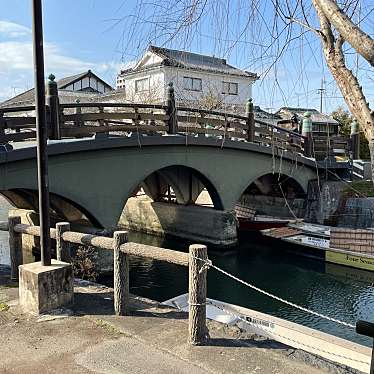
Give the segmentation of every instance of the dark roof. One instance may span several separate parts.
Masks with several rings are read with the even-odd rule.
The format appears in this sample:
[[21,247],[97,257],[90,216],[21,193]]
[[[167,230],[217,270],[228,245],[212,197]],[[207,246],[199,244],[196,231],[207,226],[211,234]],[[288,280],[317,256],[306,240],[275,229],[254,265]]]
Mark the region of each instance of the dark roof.
[[[158,47],[153,45],[149,46],[148,51],[152,52],[163,58],[162,63],[145,67],[144,70],[151,67],[163,65],[166,66],[171,66],[185,68],[193,70],[198,70],[207,71],[215,73],[220,73],[253,78],[258,79],[258,75],[257,74],[239,69],[231,65],[227,64],[226,59],[223,59],[212,56],[205,55],[189,52]],[[135,67],[120,71],[122,74],[127,73],[140,71],[144,69]]]
[[[89,70],[82,73],[66,77],[63,78],[57,81],[57,86],[58,84],[60,103],[65,103],[74,102],[75,99],[79,98],[83,102],[95,95],[100,94],[96,92],[82,91],[70,91],[64,89],[71,84],[84,78],[90,76],[92,76],[103,83],[107,87],[113,90],[113,88],[90,70]],[[25,105],[29,105],[34,103],[35,95],[34,88],[32,88],[1,103],[0,102],[0,107],[20,106]]]
[[63,89],[77,81],[78,81],[86,77],[94,77],[98,80],[104,85],[112,90],[113,90],[113,87],[112,87],[107,83],[95,74],[90,70],[89,70],[82,73],[66,77],[63,78],[57,81],[57,84],[59,89]]
[[313,108],[304,108],[286,107],[282,107],[275,113],[279,115],[284,119],[290,119],[295,114],[300,121],[303,117],[305,112],[310,112],[312,121],[314,123],[327,123],[337,125],[340,123],[330,116],[326,114],[321,113],[317,110]]

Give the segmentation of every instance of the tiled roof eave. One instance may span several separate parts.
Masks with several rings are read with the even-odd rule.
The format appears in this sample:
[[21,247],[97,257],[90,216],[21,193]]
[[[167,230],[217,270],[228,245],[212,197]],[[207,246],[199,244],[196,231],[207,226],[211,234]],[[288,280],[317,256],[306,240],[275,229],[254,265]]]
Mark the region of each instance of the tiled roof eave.
[[255,79],[256,80],[259,78],[257,74],[253,73],[245,72],[241,72],[239,70],[232,72],[224,71],[216,69],[208,69],[193,67],[185,66],[179,63],[171,63],[171,61],[164,62],[157,64],[153,64],[142,68],[136,69],[128,69],[121,72],[122,77],[124,75],[136,74],[142,72],[150,71],[156,68],[169,67],[173,67],[178,68],[185,69],[189,71],[197,71],[206,72],[214,74],[221,74],[229,76],[237,76]]

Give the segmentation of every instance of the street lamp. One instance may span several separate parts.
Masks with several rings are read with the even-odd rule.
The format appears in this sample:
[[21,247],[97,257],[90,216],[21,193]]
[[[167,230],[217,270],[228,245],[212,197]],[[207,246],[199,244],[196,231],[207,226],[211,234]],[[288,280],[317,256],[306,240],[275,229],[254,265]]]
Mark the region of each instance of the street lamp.
[[51,265],[50,234],[49,199],[48,165],[47,148],[47,134],[46,117],[45,96],[44,69],[43,42],[42,13],[42,5],[41,0],[32,0],[32,8],[33,18],[32,22],[33,38],[33,55],[34,65],[35,97],[36,126],[37,140],[37,159],[38,181],[39,210],[40,228],[41,265],[46,266]]

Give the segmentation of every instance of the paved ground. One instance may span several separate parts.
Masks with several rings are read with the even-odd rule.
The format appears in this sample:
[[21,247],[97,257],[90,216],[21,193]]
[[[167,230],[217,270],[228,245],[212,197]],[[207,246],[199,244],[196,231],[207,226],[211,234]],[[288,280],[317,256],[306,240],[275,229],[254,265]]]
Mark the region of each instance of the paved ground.
[[212,322],[208,324],[211,337],[209,346],[192,348],[187,346],[187,315],[169,308],[161,307],[155,302],[134,297],[131,305],[132,315],[128,317],[113,317],[113,305],[111,289],[80,283],[75,289],[75,305],[73,311],[60,311],[58,315],[34,317],[21,313],[17,304],[17,288],[9,280],[7,272],[0,266],[0,346],[0,373],[162,373],[264,373],[291,374],[338,373],[355,373],[345,368],[338,367],[314,356],[259,337],[244,335],[239,329]]

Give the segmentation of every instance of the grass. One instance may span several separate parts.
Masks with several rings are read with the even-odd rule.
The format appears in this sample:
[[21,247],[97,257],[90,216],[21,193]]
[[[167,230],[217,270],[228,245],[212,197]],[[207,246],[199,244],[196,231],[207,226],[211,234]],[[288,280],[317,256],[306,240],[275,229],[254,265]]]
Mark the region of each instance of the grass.
[[103,319],[94,319],[95,324],[99,327],[105,329],[107,332],[117,335],[131,336],[123,332],[118,328],[107,322],[102,320]]
[[9,308],[9,305],[4,302],[0,302],[0,312],[4,312],[8,310],[9,310],[10,306]]
[[374,186],[372,181],[355,181],[348,184],[350,185],[346,187],[343,191],[344,195],[347,197],[374,197]]

